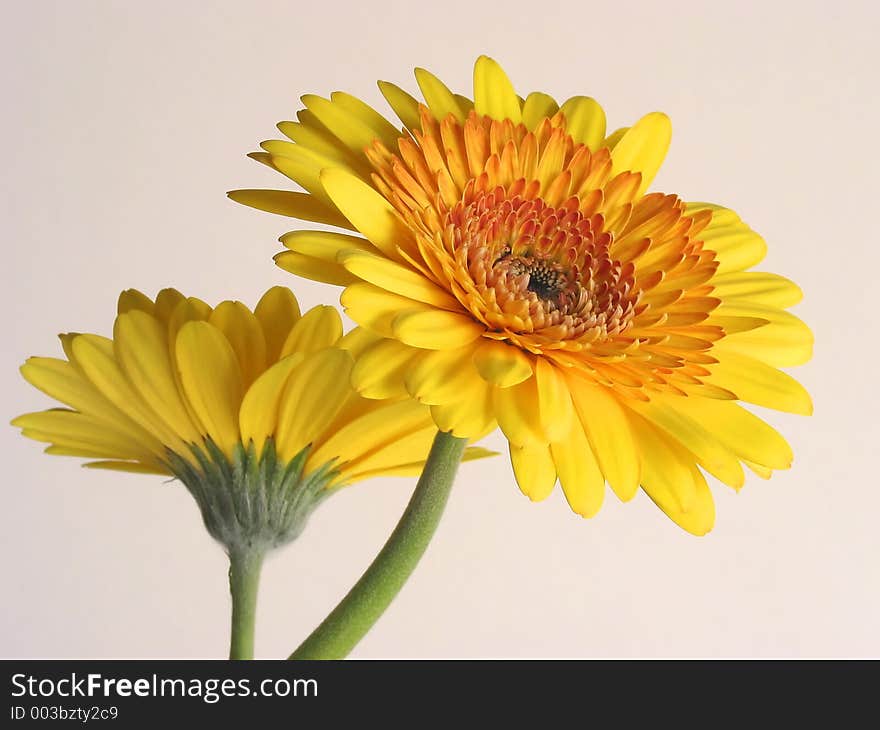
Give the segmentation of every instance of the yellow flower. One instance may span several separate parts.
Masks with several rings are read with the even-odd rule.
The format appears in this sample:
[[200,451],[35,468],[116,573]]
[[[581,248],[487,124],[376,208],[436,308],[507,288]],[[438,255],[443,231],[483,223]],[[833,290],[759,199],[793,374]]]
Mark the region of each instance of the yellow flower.
[[522,100],[498,64],[483,56],[475,64],[473,100],[454,94],[428,71],[415,71],[425,104],[390,83],[379,83],[384,95],[405,126],[403,134],[371,108],[347,94],[302,97],[307,109],[278,127],[291,141],[269,141],[253,156],[299,183],[307,192],[242,190],[230,194],[235,200],[262,209],[358,231],[362,236],[298,230],[281,237],[288,250],[275,258],[280,267],[306,277],[347,287],[341,297],[349,316],[378,337],[360,356],[352,374],[355,387],[368,398],[410,395],[429,406],[437,426],[460,436],[479,437],[499,425],[508,440],[518,486],[533,500],[544,499],[559,481],[573,511],[589,517],[599,510],[607,482],[622,501],[631,500],[640,486],[676,523],[694,534],[705,534],[714,523],[714,505],[703,470],[736,489],[744,484],[743,464],[763,477],[791,465],[791,448],[776,431],[735,401],[808,415],[813,407],[806,391],[778,367],[801,364],[811,357],[813,338],[807,326],[785,310],[801,299],[797,285],[775,274],[747,271],[765,256],[765,242],[729,209],[647,190],[665,156],[671,136],[670,120],[662,113],[649,113],[631,126],[607,134],[603,109],[590,97],[573,97],[559,107],[551,97],[536,91]]
[[[301,316],[297,300],[287,288],[275,287],[266,293],[252,312],[239,301],[225,301],[215,307],[167,288],[153,301],[134,289],[121,293],[112,340],[93,334],[61,335],[66,359],[31,357],[20,370],[31,384],[69,407],[26,414],[12,421],[30,438],[49,443],[48,453],[91,458],[85,466],[177,476],[186,484],[199,504],[210,533],[228,547],[242,536],[235,531],[249,530],[270,545],[287,541],[298,533],[311,509],[334,488],[376,475],[419,474],[435,431],[428,408],[409,399],[371,400],[358,395],[349,384],[354,355],[370,338],[360,329],[343,336],[340,316],[333,307],[317,306]],[[486,453],[472,448],[469,457]]]

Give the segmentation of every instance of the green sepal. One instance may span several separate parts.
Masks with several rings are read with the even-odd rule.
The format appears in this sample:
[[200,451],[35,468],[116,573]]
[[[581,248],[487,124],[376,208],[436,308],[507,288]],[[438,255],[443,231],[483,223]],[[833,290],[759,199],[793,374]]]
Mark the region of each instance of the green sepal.
[[264,552],[292,541],[302,532],[309,516],[321,501],[336,489],[332,485],[339,473],[334,461],[324,464],[306,474],[305,469],[311,446],[305,447],[286,463],[278,459],[273,440],[268,438],[259,455],[252,440],[246,447],[240,443],[236,445],[231,462],[212,440],[206,439],[203,445],[189,445],[198,465],[170,451],[167,460],[175,475],[187,488],[197,502],[208,532],[231,553],[255,550]]

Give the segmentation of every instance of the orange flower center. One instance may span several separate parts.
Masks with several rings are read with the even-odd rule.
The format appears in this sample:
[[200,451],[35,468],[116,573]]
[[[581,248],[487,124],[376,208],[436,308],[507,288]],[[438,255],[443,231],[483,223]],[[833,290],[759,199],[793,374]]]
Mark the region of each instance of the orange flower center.
[[529,199],[520,194],[510,195],[500,186],[491,191],[478,193],[457,203],[447,214],[444,228],[459,267],[467,272],[479,295],[472,311],[493,330],[536,334],[549,340],[586,338],[591,341],[621,333],[632,319],[639,298],[634,289],[633,267],[614,260],[608,251],[612,236],[594,228],[593,222],[579,211],[574,201],[555,209],[540,198]]

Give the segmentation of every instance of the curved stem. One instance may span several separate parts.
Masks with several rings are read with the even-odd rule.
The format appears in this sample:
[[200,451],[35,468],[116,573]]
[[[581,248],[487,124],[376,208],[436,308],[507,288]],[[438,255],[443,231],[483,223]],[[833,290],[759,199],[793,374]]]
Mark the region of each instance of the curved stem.
[[230,560],[229,579],[232,602],[231,634],[229,659],[253,659],[257,595],[262,564],[264,556],[262,550],[243,548],[229,551]]
[[424,553],[436,529],[446,504],[457,469],[468,440],[443,432],[438,432],[423,470],[406,510],[383,548],[360,579],[337,606],[289,658],[292,659],[343,659],[365,635],[384,612],[401,589]]

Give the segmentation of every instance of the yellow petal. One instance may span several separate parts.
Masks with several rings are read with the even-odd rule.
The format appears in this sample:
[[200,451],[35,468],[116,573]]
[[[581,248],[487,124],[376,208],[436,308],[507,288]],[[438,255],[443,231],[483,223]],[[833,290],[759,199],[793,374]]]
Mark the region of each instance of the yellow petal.
[[155,305],[154,314],[159,320],[167,325],[170,321],[178,306],[186,300],[186,297],[180,292],[172,288],[164,288],[157,294]]
[[155,309],[155,304],[151,299],[139,291],[134,289],[130,289],[122,292],[119,296],[117,304],[117,312],[120,314],[133,310],[142,311],[148,314],[153,314]]
[[571,375],[567,380],[576,411],[607,482],[622,501],[628,501],[634,497],[638,489],[640,477],[640,459],[626,413],[614,396],[602,386],[587,383]]
[[794,305],[801,301],[803,294],[799,286],[786,278],[775,274],[762,272],[737,272],[714,277],[710,283],[714,288],[712,295],[727,301],[739,302],[741,300],[765,306],[784,309]]
[[[380,469],[362,471],[357,469],[347,475],[346,482],[351,483],[378,476],[419,476],[424,468],[425,460],[423,460],[400,464],[392,466],[386,466]],[[462,458],[462,463],[498,455],[497,453],[480,447],[467,447]]]
[[[350,124],[352,120],[356,120],[358,124],[369,131],[371,139],[367,144],[376,139],[381,140],[388,149],[394,150],[401,135],[399,130],[377,111],[359,99],[347,93],[338,91],[331,94],[331,100],[333,105],[340,110],[343,124]],[[358,152],[363,148],[357,148]],[[321,120],[326,126],[326,122]]]
[[282,348],[281,356],[285,357],[296,352],[309,354],[334,345],[342,335],[342,324],[339,314],[335,308],[327,305],[320,305],[311,309],[299,319],[291,330]]
[[584,517],[592,517],[599,511],[604,498],[605,480],[579,420],[575,420],[568,434],[565,438],[550,445],[551,452],[563,491],[572,511]]
[[430,406],[431,414],[439,430],[449,432],[455,436],[475,441],[485,436],[497,427],[493,397],[493,389],[476,377],[467,390],[463,391],[457,401]]
[[443,120],[451,113],[459,122],[463,122],[465,117],[455,97],[445,84],[427,70],[420,68],[415,68],[415,76],[420,89],[429,109],[436,119]]
[[23,435],[36,440],[53,442],[62,446],[87,448],[108,458],[131,459],[141,459],[145,461],[155,461],[155,455],[151,453],[132,435],[101,422],[87,415],[64,409],[54,409],[40,412],[26,414],[18,417],[11,422],[13,426],[23,430]]
[[428,349],[449,349],[462,347],[479,338],[485,330],[485,327],[466,315],[438,309],[412,309],[397,314],[392,321],[392,329],[395,336],[408,345]]
[[187,322],[178,333],[176,348],[176,358],[182,388],[189,404],[198,417],[207,434],[228,457],[232,458],[234,447],[239,441],[238,416],[243,394],[242,378],[238,361],[232,346],[219,329],[205,322]]
[[285,460],[290,459],[306,446],[323,437],[325,430],[353,392],[350,385],[350,375],[353,364],[351,354],[338,348],[329,348],[310,355],[291,373],[281,399],[277,429],[277,445],[279,456]]
[[239,414],[239,425],[242,443],[246,445],[253,440],[257,454],[261,453],[267,438],[274,436],[281,399],[290,374],[303,360],[305,356],[301,353],[296,353],[277,362],[260,376],[247,391],[242,401]]
[[[410,433],[421,430],[430,422],[428,411],[425,407],[411,400],[391,402],[377,402],[373,408],[355,418],[328,435],[309,458],[309,462],[317,465],[325,463],[333,459],[338,459],[343,462],[350,462],[368,455],[385,446],[395,443]],[[424,456],[415,453],[414,457]]]
[[116,406],[97,390],[75,366],[69,362],[52,358],[30,357],[20,369],[23,376],[27,381],[51,397],[120,431],[129,433],[153,452],[161,455],[163,451],[161,445],[150,432],[144,430],[121,411]]
[[117,360],[131,383],[151,409],[157,413],[168,426],[172,430],[188,443],[196,442],[201,435],[193,425],[182,399],[172,370],[166,333],[157,319],[141,311],[133,310],[117,317],[114,327],[114,352]]
[[772,476],[772,470],[766,467],[754,463],[747,460],[743,460],[743,463],[760,478],[767,480]]
[[745,270],[757,264],[766,256],[767,246],[763,238],[741,222],[729,225],[715,225],[711,223],[699,235],[706,247],[715,251],[719,264],[715,275],[721,275]]
[[402,223],[393,207],[380,193],[359,178],[344,170],[336,168],[322,170],[320,178],[323,186],[338,208],[353,225],[360,232],[379,250],[393,260],[402,260],[399,252],[399,248],[407,248],[406,244],[411,240],[411,235],[407,227]]
[[740,400],[777,410],[805,415],[811,415],[813,411],[812,399],[800,383],[787,374],[753,358],[730,351],[725,351],[719,358],[719,363],[707,367],[712,372],[704,381],[735,393]]
[[261,298],[255,308],[254,313],[261,324],[266,345],[266,358],[268,363],[276,362],[280,356],[281,350],[291,330],[301,316],[299,305],[296,298],[287,287],[276,286],[269,289]]
[[552,492],[556,482],[557,474],[549,446],[540,444],[527,446],[517,446],[511,443],[509,449],[511,461],[517,483],[521,491],[533,501],[542,501]]
[[268,212],[309,221],[353,230],[355,226],[341,213],[337,210],[332,208],[311,194],[291,191],[247,189],[231,191],[227,193],[228,197],[234,201],[244,205]]
[[307,110],[302,110],[297,114],[302,122],[283,121],[276,126],[284,135],[304,148],[310,150],[333,162],[330,166],[347,168],[355,171],[359,176],[369,178],[370,168],[360,151],[354,152],[332,134]]
[[338,260],[347,270],[359,278],[389,291],[414,300],[452,311],[461,311],[461,306],[457,299],[410,268],[382,257],[361,251],[346,250],[340,252]]
[[302,97],[302,101],[308,109],[328,130],[348,148],[356,152],[362,152],[377,136],[375,132],[361,120],[340,106],[329,100],[316,95],[308,94]]
[[273,258],[274,262],[282,269],[297,276],[316,281],[336,286],[346,286],[358,280],[348,272],[340,265],[334,262],[329,262],[306,255],[291,251],[286,251],[276,254]]
[[357,359],[352,372],[352,386],[365,397],[379,399],[404,397],[407,393],[404,384],[404,377],[413,358],[419,352],[394,339],[381,339],[367,348]]
[[641,173],[642,177],[639,194],[643,194],[650,185],[660,168],[668,150],[671,139],[671,123],[668,117],[660,112],[653,112],[644,116],[624,133],[612,150],[612,171],[614,175],[628,171]]
[[559,109],[558,105],[553,98],[546,94],[539,92],[532,92],[527,96],[523,105],[522,114],[522,121],[531,132],[545,119],[552,117]]
[[474,107],[477,114],[484,115],[497,120],[509,119],[517,125],[522,119],[520,103],[512,84],[506,74],[497,62],[486,56],[480,56],[475,63],[474,74]]
[[163,421],[134,388],[115,360],[112,340],[94,335],[77,335],[71,342],[70,349],[74,360],[91,384],[120,411],[124,413],[137,423],[142,429],[153,435],[163,444],[187,459],[189,450],[179,434]]
[[512,386],[522,382],[531,376],[533,371],[529,359],[520,348],[499,341],[486,339],[474,352],[473,360],[479,374],[489,383],[504,388]]
[[566,116],[566,130],[576,142],[582,143],[594,151],[601,146],[605,135],[606,121],[604,110],[594,98],[582,96],[577,96],[569,99],[562,105],[561,110]]
[[367,241],[361,237],[333,232],[310,230],[295,230],[282,235],[280,239],[284,246],[290,250],[296,252],[332,263],[337,263],[340,252],[350,250],[355,250],[370,253],[375,252],[375,248]]
[[418,303],[413,300],[394,294],[366,282],[359,282],[346,288],[340,298],[346,314],[361,326],[384,337],[393,337],[392,322],[399,312],[418,307]]
[[724,483],[736,489],[743,487],[745,477],[743,471],[734,453],[724,446],[700,420],[689,417],[688,411],[678,407],[685,401],[691,399],[677,395],[667,396],[652,394],[650,402],[633,401],[629,406],[693,454],[702,466]]
[[336,346],[347,351],[356,359],[362,355],[364,351],[382,339],[382,338],[369,330],[361,327],[356,327],[344,335],[341,339],[337,341]]
[[387,470],[393,470],[403,464],[412,462],[415,457],[426,457],[430,450],[432,442],[437,432],[426,412],[422,421],[422,428],[405,433],[399,438],[384,444],[367,452],[361,457],[348,462],[341,470],[341,476],[345,482],[354,481],[361,473],[382,473]]
[[696,491],[692,470],[694,459],[687,451],[651,423],[634,414],[630,419],[630,424],[638,445],[642,467],[641,474],[641,486],[655,502],[662,503],[661,507],[668,515],[670,508],[683,513],[688,511],[696,500]]
[[174,361],[174,349],[177,335],[180,329],[186,322],[193,321],[207,321],[213,309],[207,303],[194,297],[190,297],[180,302],[174,310],[167,324],[167,331],[171,360]]
[[754,330],[730,334],[715,344],[712,349],[719,351],[718,358],[722,359],[723,353],[731,351],[758,359],[777,367],[784,367],[803,364],[812,357],[814,338],[812,333],[805,323],[788,312],[758,306],[742,307],[722,304],[716,311],[733,315],[762,317],[770,323]]
[[566,381],[562,373],[548,359],[539,357],[536,361],[535,374],[539,403],[540,423],[547,440],[552,442],[565,438],[570,431],[574,413],[574,409]]
[[421,128],[418,106],[418,101],[404,90],[392,83],[379,80],[378,85],[381,92],[391,107],[406,127],[411,130],[416,130]]
[[269,140],[260,144],[270,155],[269,164],[273,168],[298,184],[311,194],[318,198],[329,208],[334,208],[333,203],[321,185],[319,177],[321,170],[327,167],[340,167],[339,162],[334,158],[324,156],[304,146],[278,140]]
[[623,127],[616,130],[605,138],[601,146],[613,151],[616,146],[627,132],[629,131],[629,127]]
[[86,463],[82,465],[87,468],[108,470],[144,474],[169,475],[172,473],[167,469],[160,466],[138,462],[111,460],[101,460]]
[[504,389],[496,388],[494,392],[495,413],[499,425],[507,439],[515,446],[546,444],[547,441],[540,424],[539,401],[536,377],[532,377],[519,384]]
[[222,332],[232,347],[238,361],[244,389],[247,389],[266,368],[266,344],[261,325],[255,315],[242,302],[224,301],[215,308],[209,318],[208,322]]
[[479,377],[471,362],[473,350],[469,347],[459,349],[422,351],[412,358],[404,374],[405,387],[411,396],[428,405],[438,405],[458,400],[462,392],[470,388]]
[[644,486],[646,492],[655,504],[674,522],[686,531],[696,536],[704,536],[714,527],[715,511],[714,501],[705,479],[697,467],[692,465],[690,469],[690,477],[693,482],[694,489],[693,498],[687,510],[682,510],[678,505],[676,500],[668,490],[661,487],[658,482],[652,481],[650,485]]
[[782,436],[764,421],[733,402],[701,398],[682,398],[678,408],[695,420],[700,422],[722,443],[730,450],[746,460],[771,469],[786,469],[791,466],[793,455],[791,448]]

